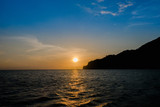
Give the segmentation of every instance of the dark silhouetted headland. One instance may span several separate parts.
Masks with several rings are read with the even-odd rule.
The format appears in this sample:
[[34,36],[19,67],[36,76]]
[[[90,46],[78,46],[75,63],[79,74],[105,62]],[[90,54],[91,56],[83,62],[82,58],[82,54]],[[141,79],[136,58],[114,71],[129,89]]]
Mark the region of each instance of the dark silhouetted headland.
[[135,50],[126,50],[116,55],[109,55],[101,59],[97,59],[88,63],[88,65],[84,66],[83,69],[159,69],[160,67],[160,37],[152,41],[145,44],[139,48]]

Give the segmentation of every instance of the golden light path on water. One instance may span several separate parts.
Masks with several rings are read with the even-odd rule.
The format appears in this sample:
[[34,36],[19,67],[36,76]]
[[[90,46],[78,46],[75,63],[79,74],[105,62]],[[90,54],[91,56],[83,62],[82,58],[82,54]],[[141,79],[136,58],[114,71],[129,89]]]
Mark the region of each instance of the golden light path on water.
[[[62,107],[66,106],[69,107],[86,106],[90,106],[101,107],[106,106],[113,102],[107,100],[107,97],[104,97],[104,95],[102,95],[106,93],[100,94],[102,93],[94,88],[94,87],[98,85],[97,89],[99,86],[99,85],[96,81],[94,84],[94,77],[89,77],[90,74],[87,73],[90,73],[84,70],[76,70],[75,68],[75,70],[61,71],[57,72],[62,76],[58,77],[59,78],[61,82],[60,84],[56,84],[59,86],[57,88],[53,90],[52,88],[45,92],[44,96],[48,96],[46,97],[52,100],[48,101],[46,102],[48,103],[43,103],[35,104],[35,106],[48,106],[46,107],[54,106],[58,106]],[[92,83],[93,81],[93,85]],[[55,87],[54,85],[53,87]],[[64,75],[61,75],[62,74]],[[51,97],[48,97],[49,96]]]
[[[55,103],[60,104],[61,104],[71,107],[81,106],[87,104],[88,104],[97,98],[95,97],[91,97],[89,96],[94,96],[96,94],[93,89],[89,89],[87,88],[87,84],[85,84],[84,77],[85,76],[79,75],[79,72],[83,72],[85,71],[73,70],[70,76],[70,81],[56,93],[60,98],[60,100]],[[97,107],[99,106],[100,107],[104,105],[107,105],[107,103],[104,103],[97,106]]]
[[62,90],[60,90],[60,93],[56,93],[61,97],[61,101],[57,103],[63,104],[67,106],[78,106],[89,103],[90,102],[95,99],[91,98],[87,98],[87,94],[85,95],[86,92],[92,91],[93,90],[88,90],[86,89],[86,85],[82,82],[84,82],[80,76],[79,75],[78,70],[73,70],[73,71],[70,77],[70,81],[68,85],[69,86],[67,86]]

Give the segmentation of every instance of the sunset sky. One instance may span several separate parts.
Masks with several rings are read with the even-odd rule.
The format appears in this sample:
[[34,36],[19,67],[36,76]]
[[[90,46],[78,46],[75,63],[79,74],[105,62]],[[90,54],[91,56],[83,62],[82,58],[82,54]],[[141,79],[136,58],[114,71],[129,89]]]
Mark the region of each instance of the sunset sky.
[[[66,69],[81,68],[85,65],[91,60],[104,57],[109,54],[116,54],[126,49],[135,49],[147,42],[155,39],[160,36],[160,0],[0,0],[0,69]],[[76,57],[80,60],[75,63],[71,60]]]

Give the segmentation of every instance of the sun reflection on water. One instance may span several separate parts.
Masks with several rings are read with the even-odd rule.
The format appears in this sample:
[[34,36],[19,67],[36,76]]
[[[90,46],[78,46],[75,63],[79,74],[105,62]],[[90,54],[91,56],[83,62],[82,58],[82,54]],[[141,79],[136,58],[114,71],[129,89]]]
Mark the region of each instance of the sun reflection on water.
[[84,80],[84,77],[80,75],[79,76],[79,71],[77,70],[73,70],[70,76],[70,80],[65,82],[69,82],[64,86],[62,87],[64,88],[59,89],[59,92],[58,90],[57,94],[60,98],[60,100],[56,103],[61,104],[63,104],[67,106],[78,106],[82,105],[87,104],[93,100],[95,99],[93,98],[88,97],[89,94],[88,93],[94,90],[91,90],[87,89],[87,85],[85,84],[83,78]]

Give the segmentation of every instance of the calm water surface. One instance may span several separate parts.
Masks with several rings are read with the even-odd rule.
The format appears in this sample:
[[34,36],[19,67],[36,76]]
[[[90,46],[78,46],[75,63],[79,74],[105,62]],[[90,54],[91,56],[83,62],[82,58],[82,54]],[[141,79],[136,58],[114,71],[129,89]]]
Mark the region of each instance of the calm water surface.
[[19,70],[17,71],[0,71],[0,106],[42,106],[61,106],[59,107],[68,106],[84,106],[88,107],[92,106],[96,106],[103,107],[101,106],[112,107],[160,107],[160,70],[40,70]]

